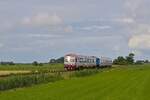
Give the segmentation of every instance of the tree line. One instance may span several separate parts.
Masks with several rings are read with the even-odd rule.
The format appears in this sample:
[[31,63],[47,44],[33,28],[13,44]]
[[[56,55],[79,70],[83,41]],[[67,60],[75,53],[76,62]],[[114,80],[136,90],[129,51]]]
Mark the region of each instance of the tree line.
[[0,64],[3,65],[14,65],[16,64],[12,61],[8,62],[1,61]]
[[[64,57],[59,57],[61,58],[53,59],[55,58],[50,59],[48,63],[50,64],[59,63],[64,63]],[[35,60],[32,64],[32,65],[37,66],[43,66],[43,63],[40,63],[36,61]]]
[[50,59],[49,63],[63,63],[64,61],[64,57],[61,57],[57,59]]
[[134,64],[140,64],[149,63],[149,61],[147,60],[136,60],[135,62],[134,56],[135,58],[135,54],[133,53],[129,53],[129,55],[125,57],[121,56],[120,56],[113,60],[113,64],[117,65],[121,65]]

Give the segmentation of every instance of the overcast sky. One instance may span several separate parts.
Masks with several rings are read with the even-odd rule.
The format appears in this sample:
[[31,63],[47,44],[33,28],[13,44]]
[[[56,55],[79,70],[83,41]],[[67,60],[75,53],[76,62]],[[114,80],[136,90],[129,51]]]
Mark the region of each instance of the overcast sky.
[[126,56],[130,52],[134,52],[136,55],[136,59],[150,59],[150,13],[149,8],[150,0],[0,0],[0,56],[0,60],[7,61],[11,60],[17,62],[31,62],[35,60],[40,61],[47,61],[51,58],[59,57],[64,55],[67,53],[76,53],[86,55],[105,56],[109,57],[114,58],[120,55]]

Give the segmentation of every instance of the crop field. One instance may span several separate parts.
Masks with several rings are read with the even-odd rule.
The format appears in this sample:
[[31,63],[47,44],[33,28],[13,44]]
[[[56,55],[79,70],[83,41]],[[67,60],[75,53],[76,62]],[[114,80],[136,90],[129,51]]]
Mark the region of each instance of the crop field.
[[70,79],[68,79],[57,81],[53,83],[44,84],[40,85],[35,85],[31,87],[15,89],[10,90],[6,91],[0,92],[0,100],[149,100],[150,96],[149,94],[150,90],[150,65],[132,65],[130,66],[118,66],[114,68],[105,70],[89,76],[83,77],[74,77]]

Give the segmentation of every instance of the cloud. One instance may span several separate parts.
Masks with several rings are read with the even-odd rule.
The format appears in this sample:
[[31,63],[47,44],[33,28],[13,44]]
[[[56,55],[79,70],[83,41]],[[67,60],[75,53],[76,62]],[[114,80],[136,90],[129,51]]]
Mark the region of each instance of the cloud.
[[4,45],[5,44],[0,43],[0,47],[1,49]]
[[[133,17],[137,17],[137,13],[139,12],[140,6],[146,1],[144,0],[126,0],[125,4],[125,8],[127,12],[128,15]],[[144,3],[144,5],[145,5],[145,4]]]
[[142,51],[138,50],[132,50],[132,54],[133,53],[137,56],[141,56],[142,55]]
[[91,30],[98,30],[107,29],[111,28],[111,26],[105,25],[106,26],[93,25],[94,26],[83,27],[82,30],[90,31]]
[[53,25],[58,25],[62,23],[62,19],[60,18],[61,17],[55,14],[51,15],[47,13],[39,13],[31,17],[26,17],[20,22],[24,25],[38,26]]
[[64,32],[71,33],[69,32],[73,32],[73,27],[71,26],[67,26],[64,28]]
[[129,43],[128,44],[130,48],[137,49],[150,49],[150,34],[140,34],[142,35],[137,35],[133,36],[129,39]]
[[62,36],[61,35],[49,34],[28,34],[28,37],[35,38],[61,38]]
[[150,25],[148,24],[140,24],[140,23],[136,25],[134,29],[132,29],[134,33],[139,34],[141,34],[150,33]]
[[0,20],[1,21],[0,28],[0,32],[2,33],[10,30],[14,28],[15,24],[13,21],[4,20]]
[[128,17],[123,17],[125,18],[119,18],[114,20],[117,22],[126,23],[127,24],[134,23],[136,21],[132,18]]
[[113,49],[114,51],[119,52],[121,50],[120,46],[116,45],[113,47]]

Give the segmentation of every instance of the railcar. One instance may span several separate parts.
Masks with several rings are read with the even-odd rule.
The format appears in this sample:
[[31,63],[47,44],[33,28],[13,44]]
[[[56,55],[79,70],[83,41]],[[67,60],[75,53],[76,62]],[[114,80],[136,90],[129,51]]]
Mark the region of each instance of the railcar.
[[110,63],[111,60],[107,58],[102,57],[104,58],[99,58],[95,56],[86,56],[74,54],[67,54],[66,56],[65,54],[64,61],[64,66],[65,64],[64,68],[67,70],[75,70],[79,69],[77,70],[84,68],[96,68],[94,67],[100,68],[106,66],[111,66],[112,63]]
[[112,65],[112,59],[111,59],[107,57],[100,57],[100,61],[99,65],[101,68],[104,67],[111,67]]

